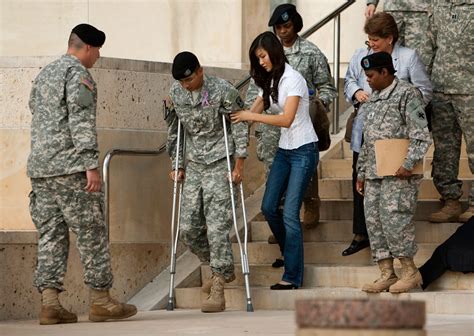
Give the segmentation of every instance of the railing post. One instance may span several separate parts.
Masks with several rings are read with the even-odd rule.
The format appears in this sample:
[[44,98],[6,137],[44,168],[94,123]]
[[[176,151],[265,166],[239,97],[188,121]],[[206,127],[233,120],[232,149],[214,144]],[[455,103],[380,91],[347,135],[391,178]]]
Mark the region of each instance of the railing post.
[[104,190],[104,218],[106,226],[107,234],[107,241],[110,241],[110,236],[109,213],[109,204],[110,190],[109,169],[110,161],[113,155],[112,152],[108,152],[105,157],[104,160],[102,169],[102,173]]
[[334,134],[338,133],[339,129],[339,98],[340,94],[339,85],[340,56],[340,14],[334,18],[334,58],[333,67],[334,85],[338,93],[338,97],[335,98],[333,102],[333,114],[332,133]]

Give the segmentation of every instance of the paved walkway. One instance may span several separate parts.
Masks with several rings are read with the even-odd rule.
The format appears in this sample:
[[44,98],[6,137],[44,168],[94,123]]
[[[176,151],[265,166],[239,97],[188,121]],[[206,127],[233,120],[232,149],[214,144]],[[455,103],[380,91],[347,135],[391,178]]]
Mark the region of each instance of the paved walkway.
[[[96,323],[89,322],[86,316],[81,316],[79,323],[65,325],[41,326],[35,321],[14,321],[0,322],[0,335],[5,336],[130,336],[142,336],[195,335],[218,336],[251,335],[295,335],[294,311],[257,311],[253,313],[249,313],[238,311],[229,311],[217,314],[204,314],[196,310],[177,310],[173,312],[161,311],[141,312],[136,316],[128,320],[116,322]],[[428,336],[474,336],[474,315],[428,315],[428,320],[426,328]]]

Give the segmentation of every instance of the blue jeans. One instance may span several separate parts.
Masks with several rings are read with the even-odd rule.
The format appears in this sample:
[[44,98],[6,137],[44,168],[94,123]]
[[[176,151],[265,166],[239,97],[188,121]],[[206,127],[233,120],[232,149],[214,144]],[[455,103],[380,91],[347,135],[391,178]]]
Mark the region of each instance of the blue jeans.
[[[305,192],[319,160],[319,154],[317,143],[309,143],[292,150],[278,149],[273,161],[266,184],[266,188],[262,203],[262,212],[270,226],[272,232],[277,240],[283,255],[285,267],[282,280],[293,284],[298,287],[302,286],[304,268],[302,232],[300,221],[300,210]],[[283,214],[278,208],[283,195],[285,195]]]

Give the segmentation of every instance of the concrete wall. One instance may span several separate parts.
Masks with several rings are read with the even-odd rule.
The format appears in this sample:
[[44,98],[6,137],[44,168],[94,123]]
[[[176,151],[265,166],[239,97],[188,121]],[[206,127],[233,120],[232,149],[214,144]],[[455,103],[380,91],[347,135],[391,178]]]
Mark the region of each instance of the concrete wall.
[[[29,151],[30,113],[27,106],[32,81],[43,66],[54,59],[49,57],[32,57],[28,58],[0,58],[0,236],[0,319],[29,318],[35,316],[39,303],[39,296],[31,285],[36,255],[37,239],[28,211],[29,180],[26,176],[26,162]],[[114,292],[120,299],[128,299],[169,264],[170,221],[172,194],[172,185],[167,175],[171,167],[169,156],[165,153],[156,157],[117,157],[112,160],[110,175],[111,195],[110,212],[111,252],[116,281]],[[156,149],[166,140],[166,129],[161,110],[161,99],[166,96],[172,81],[169,71],[170,65],[166,63],[101,58],[91,72],[99,85],[97,120],[101,161],[106,152],[113,148],[129,148]],[[65,305],[80,313],[87,309],[87,296],[82,280],[82,271],[75,247],[71,248],[68,274],[66,280],[67,291],[63,296]],[[252,138],[250,151],[251,156],[246,163],[246,180],[244,185],[247,196],[263,183],[263,168],[255,157],[254,143]],[[234,82],[240,80],[246,72],[241,70],[206,68],[206,73],[220,76]]]
[[[59,55],[65,51],[67,37],[72,27],[81,22],[88,22],[107,32],[107,41],[101,51],[103,56],[164,62],[171,62],[175,54],[182,50],[190,50],[196,52],[203,64],[211,66],[245,68],[248,63],[248,47],[257,34],[266,30],[271,8],[278,1],[272,0],[150,0],[133,1],[129,0],[118,1],[106,0],[52,0],[48,1],[14,0],[0,0],[0,56],[38,56]],[[341,22],[341,62],[348,62],[355,49],[361,46],[366,38],[362,31],[364,19],[365,0],[359,0],[342,15]],[[304,31],[345,1],[343,0],[296,0],[296,4],[304,20]],[[320,31],[314,34],[310,39],[317,44],[332,63],[332,34],[333,24],[329,23]]]

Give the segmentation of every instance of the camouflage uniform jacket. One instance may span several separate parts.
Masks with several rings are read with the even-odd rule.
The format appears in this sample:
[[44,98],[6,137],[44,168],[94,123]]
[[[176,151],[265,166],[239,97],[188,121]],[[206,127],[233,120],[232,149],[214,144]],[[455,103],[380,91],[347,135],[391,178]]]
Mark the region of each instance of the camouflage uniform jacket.
[[309,89],[319,93],[319,98],[324,102],[326,106],[337,96],[337,91],[333,85],[333,81],[327,59],[317,46],[311,42],[298,36],[296,40],[291,48],[285,48],[285,54],[288,60],[289,64],[305,78]]
[[27,168],[28,177],[36,178],[67,175],[92,169],[99,167],[96,125],[96,109],[97,91],[96,84],[88,70],[84,67],[76,57],[71,55],[63,55],[62,57],[46,66],[39,74],[33,83],[29,102],[29,106],[32,114],[31,131],[31,152],[28,159]]
[[[191,92],[183,88],[178,81],[174,82],[170,90],[170,95],[173,105],[171,112],[167,119],[168,127],[168,133],[167,150],[175,167],[178,121],[182,123],[186,132],[186,159],[203,164],[209,164],[226,157],[225,145],[222,118],[222,114],[228,114],[236,110],[241,110],[244,106],[238,91],[228,82],[220,78],[205,76],[203,86],[195,102]],[[244,122],[230,124],[228,117],[227,128],[229,139],[229,154],[238,157],[246,157],[248,141],[248,124]],[[180,150],[179,167],[183,169],[182,150]]]
[[[384,11],[396,11],[417,12],[428,12],[430,5],[430,0],[384,0]],[[372,4],[378,6],[379,0],[366,0],[367,5]]]
[[474,42],[474,27],[473,23],[474,9],[474,0],[433,0],[433,15],[432,26],[437,49],[433,65],[431,77],[435,92],[442,92],[446,94],[465,94],[472,95],[474,92],[473,82],[474,68],[474,54],[473,50]]
[[395,78],[394,82],[383,91],[377,91],[373,92],[365,106],[367,113],[364,129],[364,142],[362,146],[357,165],[358,175],[358,180],[383,178],[376,174],[375,147],[375,141],[381,139],[410,139],[407,156],[403,165],[406,169],[411,170],[425,155],[431,143],[430,135],[428,130],[423,101],[420,93],[413,85]]

